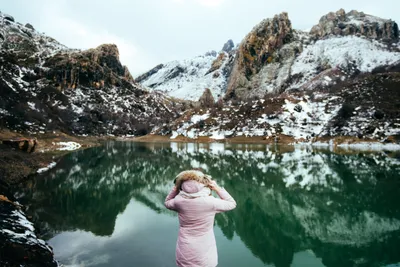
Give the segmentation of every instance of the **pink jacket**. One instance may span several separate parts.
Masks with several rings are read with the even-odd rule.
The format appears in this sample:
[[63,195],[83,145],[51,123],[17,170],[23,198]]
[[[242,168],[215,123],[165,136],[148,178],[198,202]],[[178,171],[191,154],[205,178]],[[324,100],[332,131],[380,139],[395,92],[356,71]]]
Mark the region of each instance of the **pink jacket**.
[[[217,192],[221,200],[212,196],[192,198],[185,198],[178,194],[179,192],[174,187],[166,198],[165,203],[166,208],[177,211],[179,215],[179,233],[176,248],[176,265],[182,267],[215,267],[218,263],[218,259],[217,250],[213,227],[215,214],[221,212],[232,210],[236,207],[236,203],[229,193],[223,189]],[[200,191],[204,185],[194,181],[185,181],[182,185],[182,190],[185,190],[185,185],[190,185],[191,189],[196,188]],[[187,192],[191,194],[196,192]]]

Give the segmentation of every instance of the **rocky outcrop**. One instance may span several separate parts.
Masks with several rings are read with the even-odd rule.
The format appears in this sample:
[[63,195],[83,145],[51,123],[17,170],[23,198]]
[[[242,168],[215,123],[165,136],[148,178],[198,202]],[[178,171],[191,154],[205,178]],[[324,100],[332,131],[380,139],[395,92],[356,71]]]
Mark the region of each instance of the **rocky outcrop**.
[[158,65],[149,71],[139,76],[134,80],[139,83],[140,83],[145,80],[152,75],[156,73],[165,66],[162,64],[160,64]]
[[214,106],[215,102],[214,98],[209,88],[206,88],[202,96],[200,97],[199,102],[199,106],[202,108],[209,108],[213,106]]
[[222,52],[218,55],[218,56],[213,62],[210,69],[207,71],[206,75],[215,71],[219,69],[223,64],[225,60],[228,55],[226,53]]
[[33,26],[31,24],[27,23],[26,25],[25,23],[25,27],[32,30],[33,32],[35,30]]
[[52,249],[42,240],[37,237],[32,223],[28,221],[19,204],[13,202],[2,196],[0,196],[0,265],[5,267],[22,266],[33,266],[54,267],[58,266],[57,262],[55,261]]
[[45,61],[44,67],[49,69],[44,73],[48,79],[54,82],[53,85],[60,90],[70,88],[74,89],[80,86],[99,88],[118,86],[132,87],[133,79],[126,67],[121,64],[119,60],[119,52],[117,46],[113,44],[105,44],[96,48],[80,52],[64,53],[59,53]]
[[399,38],[399,29],[397,23],[391,20],[382,19],[377,17],[353,10],[347,13],[341,8],[338,12],[331,12],[321,18],[318,24],[313,27],[310,33],[318,38],[322,38],[331,35],[340,35],[344,36],[349,35],[354,35],[365,36],[372,39],[382,39],[388,41],[397,41]]
[[226,52],[227,53],[231,52],[234,48],[235,45],[234,44],[233,39],[232,41],[231,39],[227,41],[224,45],[222,49],[222,51]]
[[264,20],[253,29],[245,38],[240,45],[237,52],[236,58],[227,88],[227,96],[231,97],[235,96],[240,97],[244,96],[249,88],[249,82],[264,66],[269,64],[278,59],[276,57],[276,52],[286,44],[290,43],[293,39],[293,30],[287,13],[281,13],[273,18]]
[[4,140],[2,142],[3,144],[22,151],[29,153],[33,153],[35,150],[37,146],[37,141],[36,139],[26,138],[18,138],[14,139]]
[[[230,50],[234,45],[230,40],[224,46],[220,54],[209,63],[204,64],[197,58],[172,63],[150,72],[144,79],[140,78],[142,84],[155,90],[161,90],[175,97],[193,100],[197,100],[203,92],[204,88],[210,88],[214,98],[221,96],[226,100],[260,98],[267,94],[278,94],[286,91],[299,90],[317,90],[355,77],[364,73],[371,73],[377,68],[382,69],[400,60],[400,47],[398,26],[395,22],[365,14],[363,12],[353,11],[346,13],[343,9],[336,12],[332,12],[322,17],[319,24],[312,28],[311,33],[293,29],[287,13],[283,13],[272,18],[264,20],[251,31],[236,49]],[[200,65],[208,67],[203,78],[199,70]],[[171,78],[170,73],[177,74]],[[195,78],[193,74],[198,75],[199,79]],[[390,67],[392,71],[397,68]]]
[[15,22],[15,20],[13,16],[6,14],[2,14],[4,15],[4,19],[12,22]]

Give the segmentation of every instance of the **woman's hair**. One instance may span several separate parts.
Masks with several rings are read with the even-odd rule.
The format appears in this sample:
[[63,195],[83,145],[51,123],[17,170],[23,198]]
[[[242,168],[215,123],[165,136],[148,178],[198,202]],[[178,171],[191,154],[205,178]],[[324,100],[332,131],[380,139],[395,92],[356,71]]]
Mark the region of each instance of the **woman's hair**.
[[202,172],[198,170],[189,170],[181,172],[177,175],[174,181],[176,187],[180,190],[181,190],[181,186],[184,181],[193,180],[203,184],[208,187],[211,183],[212,181],[212,177],[208,175],[207,175]]

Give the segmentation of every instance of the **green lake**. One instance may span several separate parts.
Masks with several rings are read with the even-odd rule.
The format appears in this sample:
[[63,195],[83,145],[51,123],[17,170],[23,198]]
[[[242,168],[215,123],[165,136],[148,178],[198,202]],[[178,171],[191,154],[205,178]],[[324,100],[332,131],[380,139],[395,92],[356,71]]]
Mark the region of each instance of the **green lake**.
[[202,168],[230,192],[237,202],[237,208],[232,211],[216,215],[214,231],[216,236],[220,267],[297,266],[400,266],[400,157],[394,153],[377,152],[373,153],[363,152],[335,154],[327,150],[304,147],[286,147],[258,145],[190,144],[175,143],[161,144],[118,142],[109,142],[102,146],[72,153],[61,159],[54,168],[40,175],[19,192],[19,196],[29,204],[28,214],[33,216],[41,235],[54,249],[56,259],[66,266],[122,266],[165,267],[175,266],[175,247],[178,231],[178,215],[164,208],[163,202],[173,183],[174,177],[184,169]]

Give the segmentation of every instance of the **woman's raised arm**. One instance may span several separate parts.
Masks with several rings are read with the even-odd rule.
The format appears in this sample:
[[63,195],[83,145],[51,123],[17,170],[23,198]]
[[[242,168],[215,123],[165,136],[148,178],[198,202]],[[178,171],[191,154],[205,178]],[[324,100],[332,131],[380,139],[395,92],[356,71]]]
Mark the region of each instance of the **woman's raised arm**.
[[174,210],[176,211],[175,204],[175,198],[177,194],[178,196],[179,190],[175,187],[173,187],[169,194],[167,196],[165,200],[164,204],[167,209]]
[[216,198],[213,200],[214,204],[214,210],[217,212],[222,212],[232,210],[237,206],[236,202],[233,198],[225,189],[221,188],[213,181],[213,184],[211,185],[211,189],[215,191],[221,199]]

